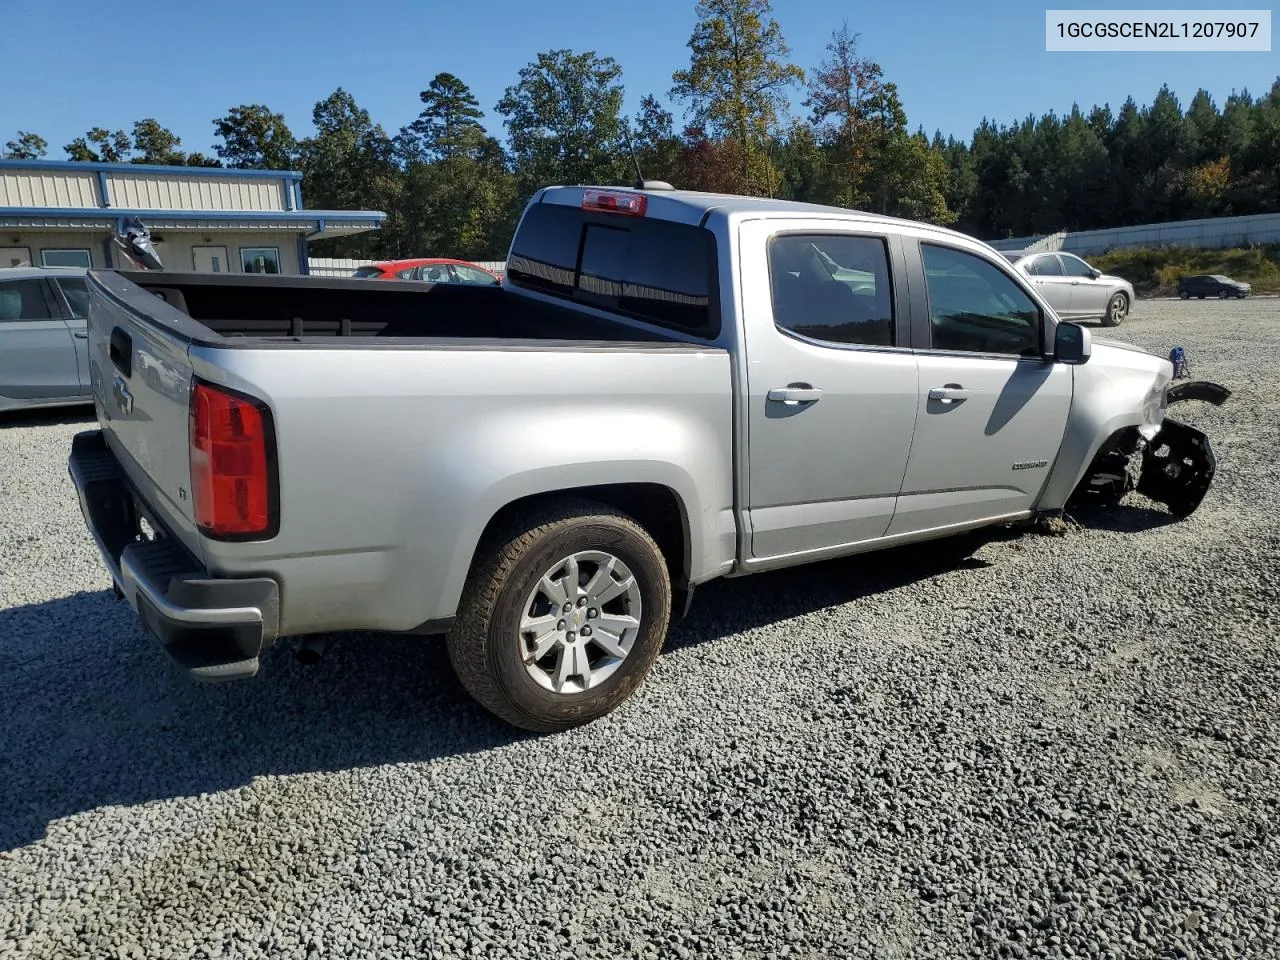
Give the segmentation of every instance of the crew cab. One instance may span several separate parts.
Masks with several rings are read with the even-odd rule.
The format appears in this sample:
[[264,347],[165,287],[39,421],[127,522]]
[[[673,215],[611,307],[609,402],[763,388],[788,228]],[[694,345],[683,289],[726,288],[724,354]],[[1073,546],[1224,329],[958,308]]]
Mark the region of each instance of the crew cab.
[[662,183],[634,187],[549,187],[533,196],[517,225],[501,287],[300,277],[91,272],[88,328],[92,387],[101,428],[75,437],[69,465],[85,517],[119,592],[172,656],[197,679],[251,678],[267,645],[293,635],[310,651],[331,631],[372,630],[443,636],[460,682],[487,709],[521,728],[555,732],[608,714],[637,689],[697,586],[710,581],[1060,514],[1072,496],[1123,496],[1134,484],[1125,466],[1142,457],[1138,489],[1185,517],[1197,508],[1215,473],[1213,453],[1205,435],[1165,415],[1168,402],[1188,395],[1221,403],[1228,393],[1218,385],[1175,383],[1171,360],[1093,338],[1086,328],[1059,320],[1030,281],[988,245],[948,229],[839,208],[674,190]]

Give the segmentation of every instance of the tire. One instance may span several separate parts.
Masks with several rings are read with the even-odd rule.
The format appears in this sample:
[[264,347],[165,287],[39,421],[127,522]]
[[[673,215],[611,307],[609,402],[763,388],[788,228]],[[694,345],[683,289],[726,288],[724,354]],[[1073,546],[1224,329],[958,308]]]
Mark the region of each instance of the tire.
[[[604,717],[632,695],[649,672],[665,641],[671,613],[671,584],[665,558],[656,543],[640,525],[624,513],[591,501],[565,499],[521,517],[480,547],[467,580],[454,624],[447,637],[448,656],[461,684],[481,706],[516,727],[540,733],[560,732]],[[554,584],[563,599],[569,557],[588,558],[596,554],[619,561],[633,583],[621,596],[557,613],[543,584]],[[548,652],[537,663],[527,664],[524,655],[533,653],[534,631],[522,634],[521,621],[534,608],[543,622],[549,615],[560,619],[540,625],[542,641],[553,636]],[[638,626],[609,634],[600,628],[586,641],[593,620],[618,622],[639,604]],[[579,558],[577,569],[589,589],[605,564]],[[601,598],[629,579],[605,570]],[[615,654],[629,637],[630,645],[622,657],[612,656],[599,644],[601,635],[609,637]],[[579,673],[558,676],[561,662],[568,668],[584,663],[593,681]]]
[[1179,295],[1181,299],[1185,300],[1190,299],[1190,294],[1185,291],[1181,291]]
[[1120,324],[1128,314],[1130,304],[1127,295],[1123,293],[1116,293],[1109,301],[1106,312],[1102,319],[1102,325],[1106,327],[1114,327]]
[[1231,297],[1232,295],[1230,291],[1224,290],[1219,292],[1219,299],[1225,300]]

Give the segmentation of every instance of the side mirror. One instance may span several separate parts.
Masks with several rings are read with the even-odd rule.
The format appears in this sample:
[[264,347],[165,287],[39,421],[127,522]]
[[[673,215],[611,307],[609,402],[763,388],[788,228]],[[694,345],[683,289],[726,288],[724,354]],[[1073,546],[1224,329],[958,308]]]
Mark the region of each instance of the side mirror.
[[1095,280],[1099,278],[1103,275],[1101,271],[1095,268],[1090,268],[1090,276]]
[[1088,329],[1076,323],[1060,322],[1055,330],[1054,357],[1058,362],[1075,365],[1086,363],[1091,354],[1091,334]]

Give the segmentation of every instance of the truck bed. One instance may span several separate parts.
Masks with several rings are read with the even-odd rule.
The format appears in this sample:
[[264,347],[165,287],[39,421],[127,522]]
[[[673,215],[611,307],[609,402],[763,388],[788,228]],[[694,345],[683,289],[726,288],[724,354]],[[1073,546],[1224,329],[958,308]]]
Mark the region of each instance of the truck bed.
[[[338,278],[175,273],[164,271],[120,274],[131,284],[155,295],[196,322],[181,331],[189,341],[206,342],[212,333],[218,338],[248,338],[293,341],[335,338],[413,338],[663,342],[667,337],[488,286]],[[99,276],[114,293],[128,301],[130,291],[104,273]]]

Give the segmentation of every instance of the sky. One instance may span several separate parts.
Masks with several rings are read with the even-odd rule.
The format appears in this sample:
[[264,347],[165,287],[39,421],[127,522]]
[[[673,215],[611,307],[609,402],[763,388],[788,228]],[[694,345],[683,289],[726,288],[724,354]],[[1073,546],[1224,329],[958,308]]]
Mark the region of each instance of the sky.
[[[628,113],[647,92],[666,100],[673,71],[687,65],[695,0],[649,0],[639,3],[570,0],[450,2],[391,0],[365,4],[324,0],[242,0],[232,3],[76,0],[0,0],[0,62],[7,68],[9,96],[0,99],[0,145],[24,129],[47,139],[50,159],[63,159],[62,146],[94,126],[130,130],[135,120],[153,117],[181,137],[183,150],[213,153],[213,120],[240,103],[262,103],[283,114],[299,138],[310,132],[313,105],[341,85],[391,134],[418,115],[418,94],[438,71],[452,72],[468,84],[481,102],[491,134],[504,134],[493,106],[538,52],[561,47],[615,57],[622,67]],[[967,139],[984,117],[1009,125],[1031,115],[1109,102],[1114,110],[1130,96],[1145,105],[1166,82],[1184,105],[1203,86],[1220,105],[1233,90],[1265,94],[1280,72],[1280,45],[1265,53],[1066,53],[1045,51],[1045,9],[1070,3],[991,0],[981,4],[965,2],[774,0],[773,11],[796,63],[809,70],[824,60],[831,33],[844,19],[860,37],[859,53],[880,63],[887,79],[896,82],[910,126]],[[1160,9],[1235,9],[1264,6],[1258,0],[1167,2]],[[1111,7],[1149,8],[1154,5],[1131,1]],[[684,107],[668,103],[679,123]],[[1095,10],[1104,2],[1076,3]]]

